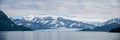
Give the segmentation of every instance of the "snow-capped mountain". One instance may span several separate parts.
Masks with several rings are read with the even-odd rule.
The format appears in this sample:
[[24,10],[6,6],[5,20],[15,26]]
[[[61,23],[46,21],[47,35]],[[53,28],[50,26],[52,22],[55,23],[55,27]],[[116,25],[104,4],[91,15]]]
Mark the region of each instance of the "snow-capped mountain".
[[114,18],[110,20],[109,19],[106,23],[105,21],[104,24],[108,24],[115,23],[120,24],[120,18]]
[[99,27],[97,27],[93,29],[85,29],[81,31],[109,31],[113,29],[118,28],[120,27],[120,18],[115,18],[111,19],[101,24],[104,24]]
[[101,23],[94,23],[96,22],[92,23],[88,23],[80,21],[76,21],[64,18],[65,17],[60,17],[56,16],[58,17],[48,16],[41,16],[43,17],[39,16],[29,15],[31,16],[27,16],[20,18],[22,19],[13,19],[12,17],[12,21],[19,25],[23,25],[34,30],[47,29],[53,28],[51,29],[64,27],[67,28],[83,29],[93,29]]
[[30,15],[28,16],[24,16],[24,19],[27,21],[32,21],[34,17],[34,15]]
[[20,25],[24,25],[24,26],[34,30],[48,29],[55,29],[64,28],[68,29],[70,28],[77,29],[81,29],[79,30],[84,29],[88,29],[92,31],[94,30],[95,31],[109,31],[114,28],[117,28],[120,24],[120,18],[114,18],[102,23],[94,22],[85,22],[73,20],[62,17],[56,16],[42,16],[28,15],[30,16],[26,16],[19,18],[21,19],[15,19],[10,17],[10,19],[14,22],[16,23],[14,24]]

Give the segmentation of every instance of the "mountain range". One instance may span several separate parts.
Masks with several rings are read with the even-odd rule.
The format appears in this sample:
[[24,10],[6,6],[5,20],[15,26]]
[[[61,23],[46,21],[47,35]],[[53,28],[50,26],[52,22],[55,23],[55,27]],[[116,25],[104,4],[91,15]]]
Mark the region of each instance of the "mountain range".
[[80,31],[109,31],[113,29],[118,28],[120,25],[120,18],[114,18],[102,23],[94,22],[85,22],[73,20],[62,17],[56,16],[58,17],[48,16],[41,16],[43,17],[39,16],[30,15],[28,16],[27,16],[19,18],[16,19],[12,17],[10,18],[14,23],[18,25],[22,25],[33,30],[49,29],[55,29],[63,27],[68,28],[80,29]]
[[0,31],[30,31],[34,30],[49,29],[61,29],[62,28],[67,29],[65,28],[72,29],[77,29],[78,30],[79,28],[79,31],[105,31],[109,32],[107,31],[114,32],[120,32],[119,28],[120,30],[120,18],[118,17],[119,18],[114,18],[102,23],[94,22],[86,22],[73,20],[62,17],[56,16],[58,17],[50,16],[37,16],[31,15],[18,18],[10,17],[8,19],[8,17],[4,12],[0,10]]
[[[24,17],[23,17],[19,19],[10,18],[13,22],[19,25],[23,25],[34,30],[47,29],[61,28],[62,27],[69,28],[82,29],[92,29],[96,27],[98,25],[95,24],[87,23],[79,21],[69,20],[71,19],[66,19],[62,17],[55,17],[49,16],[39,17],[35,17],[32,15]],[[97,24],[99,24],[98,22]]]
[[[120,27],[120,18],[115,18],[111,19],[101,24],[105,24],[104,25],[97,27],[91,30],[92,29],[85,29],[80,31],[107,31],[114,32],[111,30],[116,30],[114,29],[118,30],[119,29],[115,29]],[[120,31],[119,31],[119,32],[120,32]]]

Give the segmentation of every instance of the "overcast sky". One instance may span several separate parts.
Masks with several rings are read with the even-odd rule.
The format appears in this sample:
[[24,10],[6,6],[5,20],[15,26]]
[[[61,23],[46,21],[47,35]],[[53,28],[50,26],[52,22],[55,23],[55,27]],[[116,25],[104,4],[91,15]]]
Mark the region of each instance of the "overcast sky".
[[116,17],[120,17],[120,1],[118,0],[0,0],[0,9],[4,11],[8,16],[19,16],[32,15],[30,14],[37,15],[54,15],[61,16],[65,16],[73,18],[77,20],[84,20],[88,21],[86,20],[93,21],[101,21],[109,19]]

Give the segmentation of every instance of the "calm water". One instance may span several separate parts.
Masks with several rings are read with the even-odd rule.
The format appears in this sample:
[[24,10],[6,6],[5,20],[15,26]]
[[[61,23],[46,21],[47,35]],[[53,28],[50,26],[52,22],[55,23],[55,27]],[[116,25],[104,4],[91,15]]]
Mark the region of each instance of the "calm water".
[[25,32],[21,31],[4,31],[6,32],[3,31],[1,32],[0,33],[0,40],[120,40],[120,33],[116,33],[102,32],[88,32],[74,31],[23,31]]

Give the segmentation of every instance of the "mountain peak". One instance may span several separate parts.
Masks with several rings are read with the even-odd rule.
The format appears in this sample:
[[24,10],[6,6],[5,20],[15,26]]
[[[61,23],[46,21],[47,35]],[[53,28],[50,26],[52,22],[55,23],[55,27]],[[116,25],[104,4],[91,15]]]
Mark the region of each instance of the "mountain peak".
[[32,21],[35,16],[34,15],[30,15],[28,16],[24,16],[24,19],[28,21]]
[[116,23],[120,24],[120,17],[116,18],[114,18],[109,20],[106,22],[105,23],[111,24],[112,23]]

